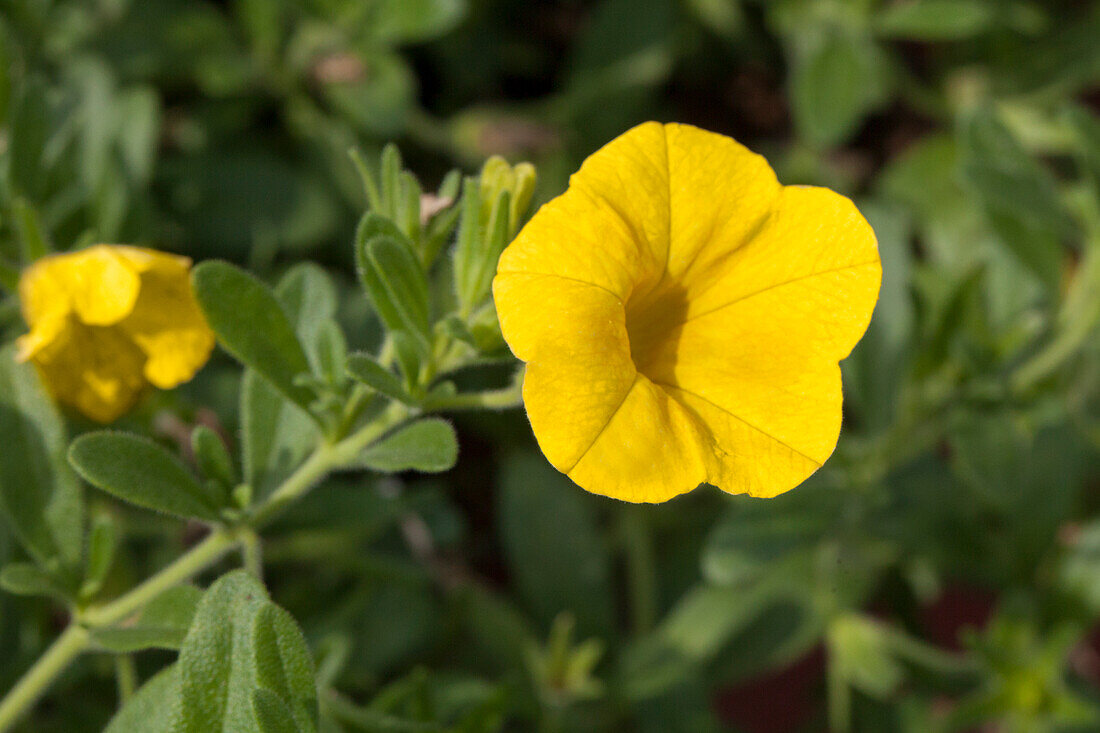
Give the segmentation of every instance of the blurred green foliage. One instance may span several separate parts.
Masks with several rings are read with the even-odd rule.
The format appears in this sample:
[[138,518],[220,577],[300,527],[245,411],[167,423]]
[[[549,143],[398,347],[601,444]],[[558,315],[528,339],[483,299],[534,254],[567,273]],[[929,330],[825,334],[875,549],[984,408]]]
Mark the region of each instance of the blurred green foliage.
[[[101,241],[144,243],[196,257],[231,259],[271,282],[305,257],[323,264],[336,284],[318,314],[294,314],[311,364],[332,348],[315,324],[337,319],[351,350],[377,348],[383,324],[423,317],[357,294],[352,243],[364,207],[412,232],[420,184],[413,179],[370,202],[349,148],[361,149],[369,166],[393,139],[424,186],[455,198],[460,181],[442,176],[454,164],[474,171],[492,154],[537,164],[536,202],[559,193],[585,154],[644,119],[680,120],[732,135],[769,158],[783,182],[827,185],[854,197],[877,231],[884,267],[883,293],[867,336],[845,364],[846,428],[834,458],[801,488],[768,502],[702,489],[662,506],[625,506],[582,493],[538,455],[521,412],[459,417],[459,465],[443,476],[340,474],[272,526],[263,553],[272,602],[258,597],[230,634],[254,617],[293,613],[316,664],[320,731],[780,731],[1095,730],[1100,728],[1100,2],[1014,0],[196,0],[0,0],[0,275],[5,342],[23,330],[12,289],[20,267],[44,253]],[[67,596],[30,561],[61,554],[65,572],[111,597],[163,566],[196,540],[185,526],[89,494],[94,529],[85,569],[72,542],[78,491],[35,495],[50,455],[63,449],[59,414],[2,371],[0,428],[19,432],[17,405],[47,432],[24,447],[22,472],[0,478],[42,500],[0,535],[1,585],[13,594]],[[237,480],[214,448],[190,448],[191,425],[204,424],[233,437],[252,491],[269,492],[306,454],[298,438],[313,427],[256,376],[219,359],[177,393],[156,396],[122,424],[224,473],[224,492]],[[129,721],[150,721],[140,706],[181,681],[168,653],[127,650],[205,644],[190,621],[148,608],[144,641],[108,637],[65,676],[22,730],[100,731],[117,708],[115,680],[153,679],[128,708]],[[59,631],[54,601],[3,594],[0,607],[0,687],[9,687]],[[391,232],[360,231],[363,268],[395,258]],[[397,400],[423,399],[394,377],[383,384],[368,357],[354,375]],[[299,265],[278,288],[283,302],[325,286]],[[231,575],[196,613],[237,602]],[[442,246],[425,230],[408,249],[430,263]],[[479,387],[500,377],[491,363],[460,376]],[[268,377],[295,399],[309,399],[290,373]],[[407,449],[386,470],[435,464]],[[257,711],[274,704],[262,693],[249,702]],[[412,297],[434,284],[409,281]]]

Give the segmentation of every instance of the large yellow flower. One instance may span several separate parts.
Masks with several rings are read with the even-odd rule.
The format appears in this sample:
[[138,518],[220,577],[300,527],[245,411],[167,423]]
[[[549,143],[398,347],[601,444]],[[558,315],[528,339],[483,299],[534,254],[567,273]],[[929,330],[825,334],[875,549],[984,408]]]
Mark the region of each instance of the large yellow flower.
[[72,406],[93,420],[109,423],[130,409],[148,383],[166,390],[190,379],[209,358],[215,340],[192,294],[189,277],[190,260],[148,249],[116,245],[97,245],[78,252],[47,256],[23,271],[19,284],[22,311],[31,331],[18,339],[17,359],[33,361],[56,400]]
[[793,488],[820,467],[833,451],[840,431],[842,394],[839,361],[848,355],[867,327],[880,288],[881,268],[874,233],[849,199],[825,189],[780,185],[766,161],[731,139],[686,125],[646,123],[620,136],[587,159],[562,195],[542,207],[502,255],[493,288],[503,334],[516,356],[528,363],[523,397],[536,438],[550,462],[588,491],[634,502],[660,502],[708,482],[728,492],[770,497]]

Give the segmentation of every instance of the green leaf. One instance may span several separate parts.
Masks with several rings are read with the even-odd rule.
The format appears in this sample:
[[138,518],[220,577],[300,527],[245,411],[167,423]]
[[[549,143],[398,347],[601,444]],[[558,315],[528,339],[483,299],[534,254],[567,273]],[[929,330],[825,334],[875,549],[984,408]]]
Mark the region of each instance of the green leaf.
[[419,260],[407,242],[385,235],[369,237],[365,227],[361,224],[356,247],[358,270],[361,281],[384,324],[392,331],[405,333],[412,337],[423,353],[427,352],[430,337],[428,285],[426,275]]
[[473,307],[470,281],[478,263],[483,236],[484,225],[482,219],[481,186],[477,178],[469,177],[464,180],[461,202],[461,215],[455,247],[454,264],[454,287],[460,304],[466,309]]
[[790,94],[796,126],[802,139],[819,146],[831,146],[844,141],[853,133],[863,117],[885,98],[885,74],[888,67],[881,51],[869,37],[836,30],[804,39],[795,55],[790,81]]
[[102,649],[116,653],[130,653],[154,648],[174,650],[179,649],[192,623],[202,592],[194,586],[184,585],[167,590],[148,603],[137,617],[118,626],[95,629],[92,635],[93,642]]
[[702,23],[715,33],[732,39],[737,37],[745,26],[744,10],[738,0],[687,0],[687,7]]
[[837,492],[817,483],[802,487],[801,491],[787,493],[767,503],[739,501],[715,523],[706,541],[701,557],[704,576],[711,582],[719,585],[744,586],[757,582],[770,573],[777,572],[776,563],[795,553],[811,553],[824,532],[835,521],[840,508]]
[[174,733],[208,733],[212,731],[247,731],[255,728],[251,708],[252,691],[256,688],[251,643],[252,626],[256,616],[262,608],[270,603],[265,589],[253,576],[244,571],[234,571],[215,581],[202,597],[191,626],[180,650],[181,703]]
[[351,377],[375,390],[379,393],[405,404],[415,404],[415,400],[408,394],[400,380],[390,371],[383,367],[368,354],[360,352],[349,355],[347,362],[347,372]]
[[830,660],[830,671],[870,696],[882,699],[893,693],[904,677],[904,669],[894,657],[886,630],[881,623],[852,613],[839,616],[831,623],[827,637]]
[[983,0],[911,0],[887,5],[875,18],[875,27],[880,34],[890,37],[926,41],[946,41],[970,38],[989,30],[996,19],[996,10],[992,4]]
[[570,611],[576,616],[580,636],[607,636],[613,627],[611,559],[597,526],[595,502],[538,456],[528,454],[509,458],[502,468],[498,498],[501,537],[507,562],[521,598],[536,618],[546,626],[562,611]]
[[[343,118],[374,138],[398,137],[403,133],[417,101],[417,80],[413,70],[402,56],[384,49],[377,49],[372,53],[365,53],[356,59],[362,71],[324,84],[321,91],[325,99]],[[392,213],[390,209],[382,208],[383,213]]]
[[511,198],[509,191],[502,191],[491,205],[488,221],[482,222],[483,212],[481,194],[475,193],[474,188],[482,186],[474,179],[467,179],[463,198],[462,219],[455,261],[455,288],[462,314],[468,316],[488,295],[500,256],[508,242],[509,216]]
[[53,249],[42,226],[38,212],[24,199],[20,198],[13,203],[13,214],[14,222],[19,233],[23,262],[30,263],[46,255]]
[[32,563],[22,562],[6,564],[0,571],[0,588],[10,593],[25,596],[45,596],[55,598],[67,603],[71,599],[72,595],[62,582],[53,575]]
[[180,677],[178,664],[172,664],[159,672],[145,683],[125,704],[115,715],[105,729],[103,733],[170,733],[178,706],[180,695]]
[[725,643],[765,608],[759,590],[753,589],[746,593],[743,589],[719,588],[700,585],[683,594],[654,631],[633,641],[625,650],[619,663],[619,678],[625,696],[635,700],[650,698],[663,693],[691,674],[697,666],[716,655]]
[[117,529],[114,521],[108,514],[97,514],[93,520],[89,536],[84,582],[81,588],[81,595],[86,598],[93,596],[99,591],[113,563],[118,543]]
[[989,109],[983,109],[976,112],[962,124],[960,131],[961,158],[960,163],[963,181],[981,200],[991,223],[1001,236],[1002,243],[1049,288],[1055,291],[1060,280],[1063,254],[1059,239],[1073,234],[1074,227],[1060,200],[1056,181],[1051,173],[1032,157]]
[[244,480],[253,487],[257,498],[264,496],[274,489],[305,459],[318,443],[321,436],[316,424],[309,415],[296,405],[283,397],[269,382],[249,368],[244,373],[241,390],[242,444]]
[[456,463],[458,450],[457,440],[453,427],[446,421],[436,418],[426,418],[402,428],[363,451],[357,461],[358,465],[380,472],[393,473],[409,470],[431,473],[449,470]]
[[627,99],[630,108],[629,94],[656,86],[665,80],[672,71],[678,4],[669,0],[602,0],[594,5],[589,20],[577,36],[566,63],[568,72],[564,81],[565,95],[578,109],[595,111],[584,119],[598,127],[586,133],[602,137],[606,132],[602,128],[610,123],[621,124],[624,117],[607,101]]
[[39,75],[32,75],[24,80],[12,106],[9,128],[8,151],[8,174],[11,187],[14,193],[35,199],[45,178],[46,170],[43,159],[43,155],[51,125],[47,101],[48,97],[46,83]]
[[313,398],[310,391],[296,384],[295,377],[310,370],[307,358],[283,307],[272,291],[251,275],[227,263],[213,261],[200,264],[191,272],[196,297],[219,341],[237,359],[260,374],[290,400],[307,410]]
[[321,322],[313,336],[311,353],[315,355],[315,370],[327,384],[339,387],[347,383],[347,377],[345,367],[347,360],[347,343],[343,331],[335,320]]
[[284,611],[271,603],[263,586],[249,572],[238,570],[227,574],[215,582],[204,594],[180,651],[181,697],[180,713],[174,730],[178,733],[204,733],[215,730],[254,731],[258,727],[253,706],[254,692],[259,689],[268,690],[289,710],[299,730],[311,730],[316,714],[316,696],[312,663],[300,630]]
[[293,266],[280,280],[274,291],[307,354],[310,363],[315,373],[320,373],[321,356],[317,351],[317,331],[335,318],[338,307],[338,297],[331,279],[321,266],[307,262]]
[[525,652],[536,641],[528,619],[523,616],[510,599],[476,583],[469,583],[456,589],[454,599],[458,606],[457,617],[478,648],[480,653],[502,670],[522,669],[526,662]]
[[467,12],[467,0],[382,0],[376,6],[375,13],[374,34],[381,40],[391,43],[404,43],[425,41],[445,34],[459,24]]
[[303,730],[308,729],[316,715],[316,687],[313,663],[301,630],[288,612],[273,604],[268,604],[259,611],[253,625],[252,642],[256,674],[256,682],[259,687],[271,691],[277,700],[284,701],[298,727]]
[[141,507],[181,517],[214,521],[219,518],[220,496],[209,487],[203,486],[178,459],[161,446],[146,438],[114,431],[99,431],[83,435],[73,442],[69,451],[70,462],[79,474],[94,486],[118,498]]
[[258,733],[299,733],[303,730],[308,730],[299,727],[287,705],[276,695],[268,689],[258,688],[252,691],[252,710]]
[[[241,389],[242,457],[244,481],[252,486],[257,497],[265,496],[287,477],[308,455],[318,443],[320,435],[317,425],[310,415],[295,403],[287,399],[251,368],[244,372]],[[337,295],[330,278],[321,268],[310,262],[291,268],[277,285],[275,292],[300,340],[309,344],[318,326],[336,316]]]
[[1100,199],[1100,119],[1094,114],[1081,106],[1074,106],[1067,110],[1066,117],[1073,130],[1078,148],[1078,156],[1083,174],[1088,178],[1092,185],[1094,194]]
[[[226,447],[220,436],[207,426],[199,425],[193,431],[191,437],[191,446],[197,464],[201,473],[205,478],[212,479],[228,489],[234,487],[237,483],[236,470]],[[226,499],[221,497],[221,502]]]
[[75,569],[80,567],[83,547],[83,499],[80,485],[65,459],[67,442],[63,419],[43,388],[36,371],[30,364],[16,364],[14,345],[0,348],[0,446],[0,512],[13,534],[37,562],[44,565],[58,556],[64,564]]

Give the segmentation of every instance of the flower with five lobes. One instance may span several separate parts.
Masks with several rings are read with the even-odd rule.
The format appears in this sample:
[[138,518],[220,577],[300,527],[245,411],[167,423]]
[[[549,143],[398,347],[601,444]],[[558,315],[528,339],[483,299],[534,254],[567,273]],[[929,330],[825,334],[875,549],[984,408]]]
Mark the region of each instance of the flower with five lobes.
[[527,362],[523,398],[534,433],[548,461],[588,491],[632,502],[662,502],[707,482],[729,492],[771,497],[797,486],[825,462],[837,444],[842,416],[840,360],[846,357],[867,328],[878,294],[882,270],[873,231],[849,199],[823,188],[780,185],[768,163],[730,138],[686,125],[647,123],[626,132],[589,157],[572,177],[567,191],[541,208],[502,255],[493,287],[503,335],[517,357]]
[[101,244],[77,252],[47,256],[28,267],[20,277],[19,292],[23,314],[31,331],[17,340],[17,360],[34,362],[53,397],[98,422],[110,423],[132,408],[148,383],[165,390],[187,381],[207,362],[215,339],[193,295],[189,275],[190,259],[143,248]]

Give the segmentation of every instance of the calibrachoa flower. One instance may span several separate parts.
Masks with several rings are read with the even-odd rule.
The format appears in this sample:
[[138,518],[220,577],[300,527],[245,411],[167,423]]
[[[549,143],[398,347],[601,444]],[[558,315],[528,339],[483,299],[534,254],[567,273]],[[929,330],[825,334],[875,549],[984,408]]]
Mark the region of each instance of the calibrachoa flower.
[[116,245],[97,245],[81,251],[43,257],[24,271],[18,284],[23,313],[31,331],[17,340],[19,361],[33,361],[56,400],[72,406],[93,420],[109,423],[130,409],[148,383],[165,390],[189,380],[208,359],[215,340],[192,294],[189,276],[190,259],[142,248]]
[[848,355],[867,327],[879,291],[881,268],[874,233],[850,200],[824,188],[781,186],[766,161],[731,139],[686,125],[646,123],[620,136],[587,159],[565,193],[542,207],[502,255],[493,287],[503,334],[514,353],[527,364],[523,396],[536,439],[550,462],[588,491],[634,502],[661,502],[706,482],[730,492],[772,497],[801,483],[830,457],[839,436],[842,400],[839,361]]

